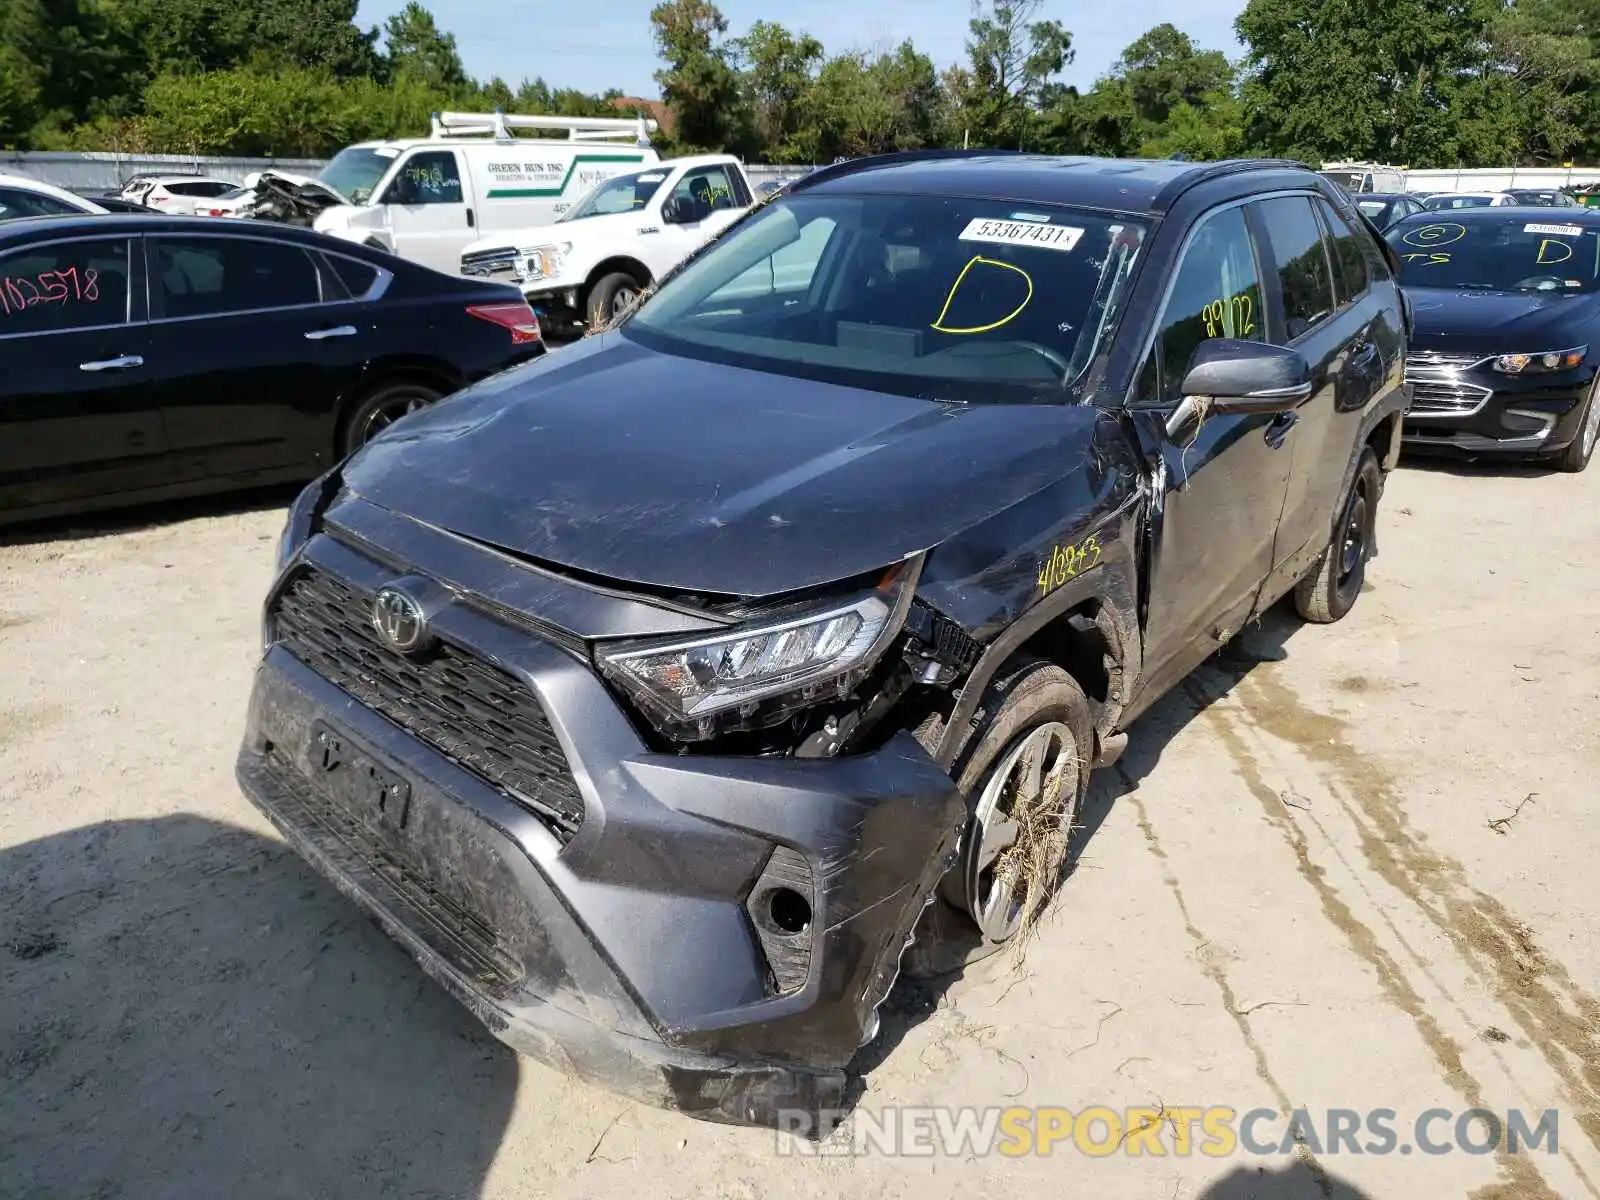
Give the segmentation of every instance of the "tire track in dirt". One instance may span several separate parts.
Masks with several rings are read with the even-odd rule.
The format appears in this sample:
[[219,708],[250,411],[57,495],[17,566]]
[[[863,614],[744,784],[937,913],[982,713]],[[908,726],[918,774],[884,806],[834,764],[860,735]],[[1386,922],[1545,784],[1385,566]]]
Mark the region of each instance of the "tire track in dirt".
[[[1236,708],[1207,707],[1206,719],[1230,754],[1270,824],[1284,836],[1295,855],[1299,872],[1317,893],[1324,914],[1375,972],[1389,999],[1412,1020],[1447,1081],[1474,1107],[1484,1107],[1485,1088],[1464,1066],[1461,1044],[1442,1028],[1399,963],[1370,927],[1357,918],[1313,858],[1307,834],[1284,806],[1238,726],[1240,721],[1291,746],[1354,797],[1354,806],[1329,788],[1354,825],[1367,867],[1406,898],[1448,942],[1464,966],[1502,1003],[1564,1086],[1588,1141],[1600,1148],[1600,1005],[1577,985],[1564,967],[1539,951],[1530,934],[1496,899],[1471,886],[1460,863],[1425,847],[1404,814],[1397,788],[1382,766],[1350,744],[1348,724],[1340,718],[1311,710],[1265,665],[1254,670],[1240,686]],[[1526,1156],[1509,1155],[1503,1147],[1496,1153],[1505,1182],[1474,1193],[1474,1200],[1533,1200],[1557,1196]],[[1567,1149],[1562,1154],[1592,1196],[1600,1192]],[[1404,937],[1391,925],[1391,932],[1405,945]],[[1420,967],[1421,957],[1405,947]],[[1203,704],[1217,696],[1199,696]]]

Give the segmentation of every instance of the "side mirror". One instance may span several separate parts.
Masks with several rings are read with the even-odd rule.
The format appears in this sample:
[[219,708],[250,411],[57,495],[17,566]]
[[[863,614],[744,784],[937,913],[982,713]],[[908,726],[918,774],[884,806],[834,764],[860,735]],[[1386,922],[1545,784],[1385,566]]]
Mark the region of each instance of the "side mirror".
[[676,198],[669,198],[663,202],[662,211],[662,220],[668,224],[678,224],[685,223],[686,215],[686,208],[682,201]]
[[1228,415],[1286,412],[1308,401],[1313,391],[1310,364],[1300,352],[1259,342],[1220,338],[1203,341],[1196,350],[1181,386],[1182,401],[1167,422],[1167,434],[1175,441],[1185,441],[1197,431],[1201,414]]

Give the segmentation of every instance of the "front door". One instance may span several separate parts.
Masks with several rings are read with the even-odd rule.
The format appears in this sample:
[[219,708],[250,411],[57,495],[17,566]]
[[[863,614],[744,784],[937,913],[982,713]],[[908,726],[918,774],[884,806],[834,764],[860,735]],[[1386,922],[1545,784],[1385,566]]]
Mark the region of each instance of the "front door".
[[1289,482],[1292,452],[1287,443],[1288,427],[1279,414],[1208,416],[1190,444],[1175,444],[1162,433],[1163,420],[1178,405],[1182,380],[1199,343],[1215,336],[1267,341],[1260,257],[1242,207],[1234,206],[1202,217],[1185,249],[1132,402],[1158,459],[1152,476],[1161,493],[1154,501],[1157,544],[1152,559],[1146,627],[1145,689],[1159,693],[1209,655],[1247,620],[1273,565],[1275,541]]
[[0,258],[0,512],[47,508],[99,496],[159,487],[166,481],[166,444],[152,386],[144,311],[139,296],[134,238],[80,235],[16,249]]
[[151,306],[151,359],[163,379],[161,404],[174,471],[188,479],[270,472],[309,464],[325,447],[312,443],[311,431],[324,429],[336,400],[359,375],[370,336],[349,305],[327,303],[343,297],[324,294],[335,282],[325,279],[309,252],[294,242],[231,232],[151,237],[148,242]]
[[734,222],[747,206],[740,198],[740,190],[726,163],[687,170],[673,187],[662,207],[675,213],[675,220],[664,220],[660,235],[645,239],[642,249],[653,275],[658,278]]
[[461,251],[476,238],[476,216],[462,175],[458,153],[450,149],[415,150],[401,163],[378,202],[386,206],[395,252],[404,258],[453,275],[459,274]]

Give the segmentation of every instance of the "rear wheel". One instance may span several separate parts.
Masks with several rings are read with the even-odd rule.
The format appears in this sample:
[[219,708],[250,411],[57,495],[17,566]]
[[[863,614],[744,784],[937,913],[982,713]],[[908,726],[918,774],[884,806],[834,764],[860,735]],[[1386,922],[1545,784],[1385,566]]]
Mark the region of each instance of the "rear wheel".
[[1018,664],[989,687],[982,704],[988,720],[957,774],[958,785],[968,797],[969,816],[960,851],[923,914],[902,967],[913,978],[947,973],[1011,945],[1041,915],[1063,877],[1071,837],[1090,774],[1093,726],[1087,699],[1078,683],[1058,665],[1029,659]]
[[1589,464],[1600,436],[1600,382],[1592,388],[1586,401],[1578,432],[1569,446],[1556,458],[1558,469],[1571,473],[1583,472]]
[[1382,475],[1375,452],[1368,445],[1363,450],[1328,545],[1319,561],[1294,590],[1294,604],[1301,618],[1314,623],[1332,623],[1344,617],[1354,605],[1364,582],[1365,565],[1372,552],[1377,507],[1382,488]]
[[631,273],[615,272],[601,277],[590,290],[587,305],[587,319],[590,330],[601,329],[623,314],[637,299],[644,287]]
[[443,393],[431,385],[414,381],[399,381],[378,386],[358,401],[347,416],[341,429],[339,447],[342,455],[358,449],[402,417],[427,406],[439,399]]

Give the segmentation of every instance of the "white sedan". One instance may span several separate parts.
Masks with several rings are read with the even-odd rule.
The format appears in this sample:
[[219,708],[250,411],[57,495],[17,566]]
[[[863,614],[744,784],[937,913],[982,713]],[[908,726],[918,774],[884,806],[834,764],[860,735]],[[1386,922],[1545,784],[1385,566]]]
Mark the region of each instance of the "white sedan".
[[79,214],[92,215],[105,215],[108,209],[70,191],[20,175],[0,173],[0,221],[23,217]]

